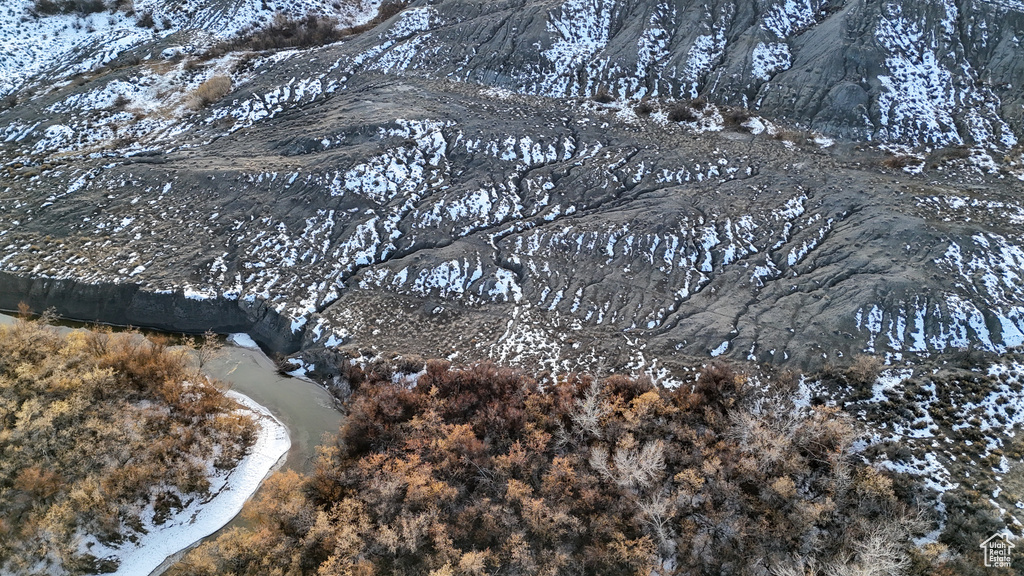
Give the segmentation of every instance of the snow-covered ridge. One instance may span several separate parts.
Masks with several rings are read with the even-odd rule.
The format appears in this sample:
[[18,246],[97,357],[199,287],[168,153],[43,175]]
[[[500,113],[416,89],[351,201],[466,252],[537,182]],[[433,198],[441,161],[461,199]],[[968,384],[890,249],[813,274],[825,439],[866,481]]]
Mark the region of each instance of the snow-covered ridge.
[[[76,15],[61,15],[38,18],[29,15],[33,0],[9,0],[0,12],[0,95],[14,91],[28,78],[45,70],[61,61],[70,63],[66,74],[86,71],[95,66],[108,63],[122,51],[153,38],[154,31],[136,26],[136,19],[120,13],[100,13],[83,17]],[[74,55],[82,52],[89,54],[83,59]]]
[[[454,3],[407,8],[385,28],[370,34],[312,70],[246,96],[233,106],[220,108],[204,120],[206,125],[233,118],[232,131],[277,117],[281,112],[337,92],[354,76],[367,71],[480,82],[518,93],[556,97],[590,97],[603,90],[624,101],[651,97],[689,99],[697,97],[762,111],[770,118],[784,99],[777,95],[809,81],[793,65],[807,48],[800,43],[829,18],[841,18],[839,3],[815,0],[787,0],[757,4],[757,38],[732,42],[738,7],[727,5],[709,7],[642,0],[569,0],[550,3],[524,30],[511,29],[538,39],[518,55],[495,53],[492,46],[469,46],[462,36],[480,34]],[[867,66],[878,73],[871,77],[843,79],[866,92],[861,113],[795,119],[818,130],[831,130],[842,123],[842,131],[866,139],[938,146],[968,144],[1001,151],[1014,146],[1020,137],[1020,113],[1004,106],[1019,89],[994,56],[991,63],[982,61],[958,39],[968,37],[984,54],[993,45],[1004,51],[1021,44],[1008,23],[1020,15],[1019,2],[989,3],[973,11],[967,24],[956,2],[888,3],[863,26],[875,37]],[[190,0],[173,4],[159,0],[138,0],[134,16],[113,15],[29,17],[30,0],[16,0],[0,18],[0,96],[61,60],[74,64],[45,80],[50,83],[110,61],[130,47],[175,41],[172,51],[195,54],[215,40],[267,22],[276,14],[326,13],[348,26],[370,20],[379,4],[375,1],[326,4],[308,0],[239,0],[228,5],[221,0]],[[160,128],[141,124],[131,133],[117,127],[123,120],[107,122],[100,135],[107,140],[150,134]],[[66,151],[79,127],[68,125],[67,130],[55,128],[42,150]],[[138,16],[151,12],[160,31],[136,26]],[[809,102],[797,108],[817,109],[828,102]],[[509,8],[515,19],[526,8]],[[625,26],[628,21],[642,22],[643,26]],[[151,52],[143,56],[158,60],[159,54]],[[514,69],[498,63],[519,62]],[[282,63],[293,55],[279,55]],[[185,133],[200,126],[182,127]]]
[[[785,79],[802,46],[793,39],[828,17],[830,3],[789,0],[760,7],[764,38],[752,44],[752,51],[738,59],[726,39],[736,11],[724,6],[700,15],[700,27],[679,30],[684,20],[674,4],[573,0],[552,6],[543,25],[544,41],[536,43],[540,62],[500,73],[515,92],[556,97],[593,95],[602,89],[625,101],[654,97],[716,99],[723,69],[742,59],[743,67],[731,75],[749,79],[728,103],[756,109],[772,99],[772,82]],[[54,112],[111,110],[97,118],[77,118],[39,126],[8,124],[0,133],[5,140],[33,142],[21,151],[25,156],[75,152],[97,153],[135,141],[125,151],[142,150],[211,125],[229,122],[228,133],[271,120],[282,113],[346,89],[349,79],[366,71],[459,78],[458,72],[479,55],[468,54],[458,63],[450,34],[460,31],[458,17],[432,6],[406,9],[387,28],[358,43],[359,53],[342,53],[310,69],[255,90],[230,105],[220,105],[200,121],[185,121],[188,101],[170,102],[155,95],[168,93],[169,82],[178,93],[189,94],[213,75],[230,75],[235,89],[251,81],[252,74],[237,74],[226,66],[187,78],[144,72],[128,81],[113,81],[97,93],[75,97],[48,110]],[[1007,88],[980,81],[986,73],[954,50],[956,3],[943,4],[944,20],[934,23],[930,11],[889,2],[872,29],[880,49],[879,75],[861,80],[872,89],[872,104],[854,129],[868,139],[943,146],[970,143],[984,148],[1007,149],[1019,140],[998,96]],[[120,14],[94,15],[78,28],[71,15],[14,22],[16,15],[24,15],[31,0],[20,0],[17,6],[0,17],[0,32],[9,35],[8,67],[12,80],[35,73],[56,52],[74,52],[84,42],[113,42],[99,61],[85,59],[78,72],[113,58],[126,47],[190,30],[184,52],[197,52],[212,40],[266,21],[277,11],[294,14],[325,10],[345,23],[367,20],[378,5],[372,2],[327,9],[309,0],[281,1],[264,6],[256,0],[242,0],[229,10],[216,10],[209,1],[190,0],[182,10],[167,8],[158,0],[136,3],[136,15],[149,11],[172,26],[158,33],[135,26],[133,19]],[[617,35],[629,31],[618,24],[631,11],[642,11],[647,24],[625,52],[616,43]],[[256,62],[257,75],[279,65],[297,64],[303,51],[284,51]],[[38,47],[29,37],[64,38],[62,47]],[[130,101],[122,112],[112,112],[119,95]]]
[[[1021,239],[989,232],[975,234],[965,241],[952,240],[941,257],[935,260],[936,267],[948,278],[948,287],[939,294],[920,294],[892,303],[880,303],[857,309],[855,321],[857,331],[869,338],[864,352],[881,353],[890,361],[902,361],[913,355],[972,348],[1001,353],[1024,344],[1024,250]],[[957,206],[968,207],[969,203],[953,203]]]
[[[916,175],[892,174],[893,191],[883,164],[844,164],[841,184],[818,173],[817,162],[844,162],[829,140],[780,130],[781,124],[712,102],[718,85],[748,99],[730,104],[754,108],[780,91],[774,84],[803,73],[801,44],[839,5],[788,0],[758,5],[755,42],[732,45],[736,5],[721,5],[691,13],[684,3],[576,0],[535,5],[537,41],[519,48],[523,60],[498,72],[451,40],[478,25],[445,2],[406,9],[381,27],[326,47],[202,60],[149,58],[59,90],[32,119],[15,106],[0,129],[12,185],[0,192],[0,269],[23,277],[71,279],[85,283],[132,283],[147,291],[176,292],[191,300],[226,299],[248,311],[269,309],[284,316],[283,330],[314,344],[342,345],[354,332],[326,311],[352,290],[406,301],[432,301],[427,309],[528,307],[552,324],[510,327],[509,338],[567,326],[659,336],[665,349],[695,354],[788,359],[793,350],[763,343],[762,326],[742,316],[762,298],[788,302],[794,319],[802,308],[843,311],[814,337],[844,339],[841,352],[887,354],[891,363],[972,344],[1000,352],[1024,337],[1016,251],[1022,240],[1008,228],[1024,217],[1013,201],[982,191],[980,204],[956,181],[948,198],[900,206],[905,191],[950,174],[951,165],[993,189],[1019,177],[1019,152],[1005,155],[985,146],[948,150],[888,146],[865,152],[914,155]],[[972,140],[957,120],[960,106],[1004,89],[962,80],[978,72],[951,70],[947,26],[958,26],[952,3],[923,14],[909,3],[883,10],[886,25],[865,27],[887,49],[873,69],[888,79],[886,131],[908,141],[938,144]],[[905,246],[891,246],[853,213],[923,215]],[[204,81],[230,75],[233,89],[226,97],[198,110],[189,101]],[[1006,147],[1008,130],[981,107],[987,123],[971,122],[988,146]],[[909,268],[927,286],[889,291],[884,275]],[[732,290],[750,293],[718,319],[692,318],[717,308]],[[885,64],[897,52],[909,77],[926,83],[907,84]],[[799,321],[775,317],[771,321],[787,342]],[[669,121],[675,105],[692,107],[693,121]],[[698,344],[678,327],[691,320],[707,338]],[[963,228],[938,238],[929,224],[938,221]],[[591,94],[606,89],[612,102],[556,97]],[[501,37],[525,34],[513,13]],[[576,69],[544,57],[565,50]],[[842,262],[870,258],[848,278]],[[868,91],[878,77],[850,81]],[[712,103],[686,102],[693,96],[711,96]],[[654,96],[643,112],[635,98]],[[51,223],[62,233],[47,238]],[[643,215],[667,211],[658,221]]]
[[[563,228],[524,231],[501,242],[505,258],[523,272],[514,275],[500,266],[484,263],[485,254],[445,261],[428,268],[414,266],[373,268],[361,276],[359,286],[363,289],[381,289],[418,296],[434,295],[473,306],[490,302],[510,302],[575,317],[583,325],[624,325],[630,328],[656,329],[692,295],[701,291],[714,276],[733,266],[748,267],[744,260],[760,257],[764,264],[753,268],[749,281],[762,283],[782,276],[784,269],[795,276],[794,261],[787,261],[785,248],[789,235],[779,241],[771,229],[782,225],[791,234],[813,227],[819,216],[801,220],[805,196],[790,199],[764,218],[748,215],[737,218],[682,220],[658,235],[647,233],[625,224],[591,229],[569,221]],[[630,268],[649,269],[655,277],[667,279],[666,294],[650,295],[626,317],[620,316],[622,294],[609,293],[600,286],[581,285],[565,271],[595,265],[629,273]],[[813,249],[827,229],[801,244],[804,256]],[[526,301],[523,286],[528,285],[536,300]],[[576,213],[575,205],[558,215]]]
[[[72,279],[93,284],[130,282],[150,291],[177,291],[194,300],[237,299],[242,307],[266,306],[283,316],[295,336],[315,325],[305,341],[342,345],[350,333],[323,312],[351,289],[446,301],[462,306],[520,305],[585,326],[661,332],[693,312],[689,302],[714,298],[706,289],[717,279],[736,274],[740,286],[754,292],[801,284],[834,256],[837,246],[829,238],[846,225],[847,210],[824,209],[802,189],[759,188],[758,159],[710,148],[699,156],[666,158],[661,151],[606,146],[586,128],[613,113],[583,104],[563,126],[493,131],[460,119],[398,118],[352,134],[332,124],[303,135],[316,161],[279,170],[251,167],[194,178],[175,175],[138,187],[137,167],[113,163],[84,170],[69,163],[27,181],[26,187],[50,187],[54,192],[29,207],[12,200],[0,217],[0,269],[21,275]],[[1019,239],[1003,234],[970,241],[979,255],[964,256],[959,266],[949,257],[923,263],[928,271],[956,271],[962,285],[925,295],[909,292],[885,301],[860,295],[842,321],[857,342],[849,352],[880,353],[893,362],[974,344],[999,352],[1023,339],[1024,297],[1011,274],[1020,275]],[[700,214],[681,208],[666,221],[586,217],[623,190],[679,190],[683,195],[746,182],[768,198],[753,212],[702,207]],[[995,212],[1011,226],[1024,210],[1009,201],[971,201],[952,196],[916,199],[916,207],[929,218],[962,219],[962,210]],[[76,205],[94,197],[97,211],[67,225],[76,232],[65,239],[29,239],[21,233],[20,209],[28,220]],[[291,214],[242,211],[228,200],[256,190],[270,197],[309,197],[314,205]],[[758,358],[777,347],[731,342],[746,335],[730,325],[701,350]],[[169,229],[175,241],[202,247],[202,260],[163,251]],[[620,280],[636,274],[652,279],[658,289],[643,294],[618,288]],[[167,282],[169,261],[196,272],[188,281]],[[115,91],[84,92],[80,101],[103,107]],[[468,242],[450,254],[433,250],[464,239]],[[353,143],[366,152],[354,155],[338,149]],[[594,279],[576,273],[595,269],[603,271]],[[664,126],[664,130],[690,130],[687,126]],[[424,260],[406,259],[422,251]],[[487,177],[475,176],[484,164]]]
[[[957,40],[949,36],[955,33],[954,23],[959,15],[956,3],[944,2],[946,15],[939,33],[924,22],[907,18],[899,3],[888,3],[875,35],[888,52],[886,64],[890,74],[877,76],[883,89],[877,102],[881,111],[879,137],[883,140],[903,141],[914,144],[961,145],[969,138],[976,143],[985,143],[1008,149],[1017,143],[1017,136],[999,114],[1000,100],[992,91],[976,81],[979,74],[965,58],[953,67],[942,63],[945,47]],[[964,134],[954,116],[966,114],[960,121],[968,128]],[[970,107],[963,107],[963,102],[971,102]]]

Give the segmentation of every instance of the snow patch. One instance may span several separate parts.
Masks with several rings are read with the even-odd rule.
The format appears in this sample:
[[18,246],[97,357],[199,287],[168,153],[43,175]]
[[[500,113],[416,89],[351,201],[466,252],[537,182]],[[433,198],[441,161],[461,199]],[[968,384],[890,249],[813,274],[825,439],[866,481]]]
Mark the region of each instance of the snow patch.
[[258,344],[246,333],[233,333],[228,336],[228,342],[236,346],[243,348],[258,350],[260,349]]

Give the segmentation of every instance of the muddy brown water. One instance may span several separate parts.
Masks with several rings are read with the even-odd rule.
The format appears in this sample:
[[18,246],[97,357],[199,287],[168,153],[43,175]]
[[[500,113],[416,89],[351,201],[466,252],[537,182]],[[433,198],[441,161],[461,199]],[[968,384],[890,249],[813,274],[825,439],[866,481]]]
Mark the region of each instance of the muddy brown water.
[[210,361],[204,368],[210,375],[228,383],[232,389],[248,396],[268,409],[288,428],[292,444],[285,461],[284,468],[306,473],[311,472],[317,446],[321,443],[323,434],[337,434],[341,420],[341,413],[335,408],[334,399],[325,389],[311,382],[278,374],[273,362],[261,351],[226,345],[221,356]]

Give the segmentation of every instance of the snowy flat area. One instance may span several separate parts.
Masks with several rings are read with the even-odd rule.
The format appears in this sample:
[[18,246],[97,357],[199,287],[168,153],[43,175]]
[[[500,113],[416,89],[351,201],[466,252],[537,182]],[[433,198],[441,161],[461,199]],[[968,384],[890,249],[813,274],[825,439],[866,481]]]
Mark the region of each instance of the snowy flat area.
[[[292,445],[286,427],[265,408],[248,397],[230,390],[226,395],[256,414],[259,434],[249,453],[234,469],[211,478],[211,499],[204,501],[194,501],[159,527],[146,522],[148,533],[141,536],[135,544],[119,548],[107,548],[96,543],[90,551],[98,557],[117,557],[121,563],[114,576],[145,576],[157,568],[170,556],[183,550],[220,529],[238,514],[249,497],[253,495],[264,479],[289,450]],[[153,512],[151,508],[142,519],[151,521]]]

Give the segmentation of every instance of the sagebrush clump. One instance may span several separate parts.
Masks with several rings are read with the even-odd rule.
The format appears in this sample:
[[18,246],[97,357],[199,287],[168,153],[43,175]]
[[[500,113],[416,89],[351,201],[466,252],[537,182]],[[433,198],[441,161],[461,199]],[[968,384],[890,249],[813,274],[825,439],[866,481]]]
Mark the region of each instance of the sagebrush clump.
[[213,58],[232,51],[264,51],[321,46],[343,40],[348,37],[362,33],[373,28],[402,11],[407,4],[407,0],[385,0],[380,5],[376,16],[364,24],[345,28],[341,28],[336,20],[312,14],[297,18],[281,13],[277,14],[269,25],[261,28],[252,28],[244,31],[234,38],[226,41],[212,48],[204,54],[204,58]]
[[697,116],[693,109],[690,105],[683,103],[677,103],[669,110],[668,117],[669,120],[675,122],[691,122],[696,120]]
[[210,78],[202,83],[195,92],[192,107],[197,110],[204,108],[218,101],[230,92],[232,87],[232,83],[230,77],[223,75],[218,75]]
[[336,42],[342,39],[348,33],[338,27],[337,22],[331,19],[310,15],[297,19],[278,14],[270,25],[264,28],[251,30],[229,42],[231,50],[253,50],[260,51],[319,46]]
[[116,9],[113,3],[109,4],[103,0],[34,0],[33,5],[33,11],[38,15],[73,14],[85,15],[97,13],[105,11],[109,9]]

